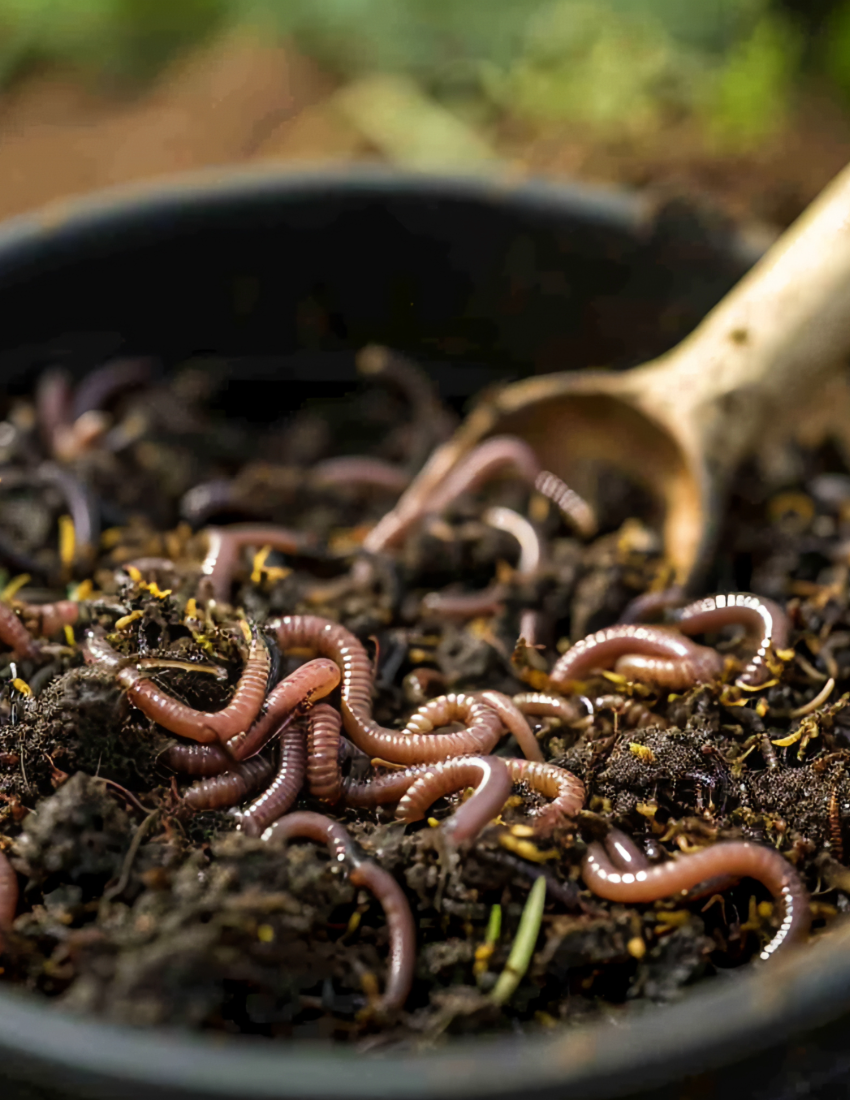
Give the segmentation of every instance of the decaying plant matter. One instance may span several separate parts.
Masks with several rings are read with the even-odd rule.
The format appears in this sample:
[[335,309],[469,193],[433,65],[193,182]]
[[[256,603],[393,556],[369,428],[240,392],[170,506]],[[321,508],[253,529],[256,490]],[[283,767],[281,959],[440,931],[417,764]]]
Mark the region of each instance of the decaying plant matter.
[[850,751],[849,474],[827,470],[825,454],[795,454],[797,488],[742,474],[713,571],[713,594],[690,600],[674,585],[654,532],[625,510],[617,484],[603,485],[594,508],[544,469],[525,443],[506,435],[487,440],[438,484],[396,509],[395,500],[453,423],[422,373],[392,353],[370,349],[363,384],[346,409],[313,407],[263,434],[228,425],[225,455],[201,372],[160,382],[149,360],[100,368],[74,389],[61,373],[43,375],[34,399],[9,404],[0,490],[6,582],[0,596],[0,670],[0,928],[6,978],[75,1008],[138,1024],[169,1023],[282,1037],[300,1035],[379,1044],[435,1040],[443,1032],[545,1026],[638,998],[665,1000],[720,967],[766,964],[850,907],[850,873],[843,866]]

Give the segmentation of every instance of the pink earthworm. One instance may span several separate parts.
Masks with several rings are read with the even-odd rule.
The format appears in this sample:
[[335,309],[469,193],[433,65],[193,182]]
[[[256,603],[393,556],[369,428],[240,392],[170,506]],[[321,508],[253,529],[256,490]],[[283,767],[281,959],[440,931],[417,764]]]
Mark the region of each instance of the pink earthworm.
[[[784,907],[782,923],[773,938],[759,954],[764,961],[781,948],[805,940],[810,926],[811,916],[808,894],[799,876],[789,862],[774,849],[747,841],[721,841],[692,854],[662,864],[646,866],[645,858],[629,838],[614,829],[606,839],[605,845],[595,841],[589,844],[582,865],[582,875],[586,885],[598,896],[628,905],[651,902],[686,891],[707,880],[723,876],[748,877],[761,882]],[[613,847],[619,865],[634,866],[634,870],[617,869],[609,853]]]
[[688,605],[675,613],[674,621],[677,628],[687,635],[715,631],[730,625],[742,625],[745,629],[748,643],[754,651],[737,679],[738,685],[757,686],[769,677],[767,658],[771,650],[781,650],[787,648],[790,630],[789,620],[784,610],[774,601],[747,593],[729,593],[731,594],[709,596]]
[[141,357],[115,358],[90,371],[80,382],[74,394],[72,418],[75,420],[87,412],[101,409],[111,401],[122,391],[132,388],[138,388],[149,383],[153,375],[154,363],[152,359]]
[[525,715],[557,718],[568,725],[579,720],[583,716],[575,701],[555,694],[536,692],[525,692],[513,696],[513,701],[516,707]]
[[412,985],[416,955],[416,928],[407,898],[396,880],[375,862],[360,857],[350,836],[342,825],[322,815],[309,812],[298,812],[285,816],[263,834],[263,839],[290,839],[301,837],[327,844],[334,862],[346,862],[349,867],[349,879],[353,886],[369,889],[383,907],[386,918],[389,941],[389,962],[387,979],[380,1006],[385,1012],[402,1008]]
[[207,554],[201,566],[201,572],[211,589],[213,597],[217,600],[226,602],[229,598],[232,579],[241,550],[247,546],[263,547],[270,546],[275,550],[290,554],[299,554],[314,546],[314,540],[306,534],[273,525],[236,524],[225,527],[210,527],[206,529],[208,540]]
[[537,491],[555,504],[561,514],[583,538],[591,539],[598,529],[598,521],[594,510],[589,503],[552,472],[543,470],[535,479],[534,486]]
[[528,760],[544,761],[544,756],[542,750],[522,711],[508,695],[497,691],[488,689],[472,693],[474,697],[485,703],[495,711],[508,731],[512,733],[519,747]]
[[160,757],[171,770],[193,777],[210,777],[222,774],[233,766],[234,759],[220,745],[191,743],[187,744],[175,743],[164,750]]
[[39,647],[13,609],[7,603],[0,603],[0,640],[11,648],[16,657],[34,659],[39,656]]
[[306,769],[307,783],[311,796],[333,804],[338,801],[342,792],[342,783],[339,760],[341,714],[330,705],[322,703],[312,708],[308,716],[307,761]]
[[404,677],[403,686],[407,700],[414,705],[421,705],[428,701],[434,694],[433,689],[440,691],[446,686],[446,679],[444,674],[437,669],[419,665]]
[[21,601],[16,601],[16,606],[20,608],[27,630],[32,634],[42,637],[49,638],[57,634],[67,625],[73,627],[79,621],[81,608],[78,602],[70,600],[61,600],[56,602],[37,605]]
[[297,709],[302,710],[311,705],[312,701],[326,696],[339,684],[340,673],[336,663],[323,657],[305,663],[276,685],[264,702],[256,719],[248,729],[233,736],[227,741],[226,749],[236,760],[244,760],[256,755],[278,728],[283,719]]
[[645,592],[629,601],[620,616],[618,624],[640,623],[658,619],[666,611],[672,608],[680,606],[686,602],[685,590],[679,585],[675,585],[662,590]]
[[565,819],[575,817],[582,808],[585,798],[585,787],[581,780],[568,770],[549,763],[507,757],[504,762],[508,768],[512,781],[516,783],[526,782],[534,791],[554,800],[535,817],[535,830],[541,833],[548,833]]
[[87,630],[84,640],[82,650],[85,663],[91,665],[98,664],[108,668],[118,668],[128,663],[128,658],[121,654],[108,643],[102,628],[98,627]]
[[0,952],[4,951],[6,947],[3,932],[11,927],[16,913],[19,895],[19,889],[17,875],[6,855],[0,851]]
[[622,722],[622,727],[628,729],[645,728],[651,726],[657,726],[661,728],[667,728],[666,720],[656,715],[644,704],[637,700],[618,694],[608,694],[597,697],[594,701],[595,710],[612,709]]
[[157,722],[171,732],[200,743],[211,744],[222,743],[250,726],[257,715],[265,697],[270,660],[266,645],[255,631],[242,675],[230,701],[222,710],[215,712],[203,712],[190,707],[169,695],[146,677],[144,670],[134,666],[121,667],[117,677],[118,681],[126,690],[128,700],[149,718]]
[[719,677],[724,667],[723,657],[713,649],[697,645],[677,632],[664,627],[629,624],[605,628],[577,642],[558,659],[550,675],[551,684],[560,690],[594,670],[615,667],[616,671],[630,679],[652,682],[670,690],[680,690]]
[[346,456],[325,460],[315,465],[310,472],[310,484],[318,488],[335,487],[345,487],[355,489],[377,489],[396,494],[400,493],[408,486],[412,476],[402,468],[380,459],[364,456]]
[[487,525],[510,534],[520,546],[520,555],[516,570],[517,577],[532,577],[539,569],[543,554],[540,539],[532,524],[515,510],[500,506],[488,508],[483,514],[482,521]]
[[[432,762],[452,756],[489,753],[502,733],[502,722],[491,708],[467,695],[446,695],[430,701],[416,712],[402,731],[384,728],[372,719],[372,697],[373,671],[371,661],[359,640],[341,625],[317,616],[300,615],[284,617],[271,625],[275,631],[280,649],[309,648],[336,662],[342,674],[340,687],[342,716],[346,731],[357,747],[375,757],[402,764]],[[431,734],[431,730],[455,721],[462,722],[467,728],[456,733]]]
[[495,583],[480,591],[467,593],[446,591],[428,593],[421,601],[421,613],[426,617],[431,618],[465,620],[496,615],[504,609],[504,600],[507,593],[504,585]]
[[363,543],[364,550],[376,553],[398,546],[404,539],[411,527],[427,514],[442,512],[462,494],[473,491],[498,474],[509,471],[532,485],[540,469],[536,455],[524,441],[512,436],[493,436],[474,448],[436,479],[432,472],[440,462],[441,454],[439,449],[394,507],[367,535]]
[[226,809],[235,805],[247,795],[261,787],[270,777],[274,770],[272,762],[264,757],[257,756],[247,761],[230,765],[230,770],[213,777],[202,780],[191,787],[183,797],[184,802],[194,810]]
[[42,372],[36,385],[35,396],[36,419],[43,442],[50,453],[54,453],[57,438],[63,430],[69,428],[73,421],[72,410],[73,393],[70,376],[66,370],[54,367]]
[[305,777],[307,758],[306,733],[302,722],[297,722],[282,731],[280,738],[280,755],[277,774],[272,782],[237,819],[242,832],[251,837],[260,837],[265,829],[285,814],[292,806],[300,793]]
[[540,642],[541,636],[544,632],[544,620],[540,612],[531,608],[525,608],[520,614],[518,637],[528,647],[536,647]]
[[436,799],[452,792],[475,786],[475,792],[441,826],[442,833],[455,844],[475,839],[484,827],[499,814],[511,792],[512,783],[506,760],[492,756],[467,756],[441,761],[425,766],[409,786],[399,801],[395,816],[406,823],[421,820],[429,807]]

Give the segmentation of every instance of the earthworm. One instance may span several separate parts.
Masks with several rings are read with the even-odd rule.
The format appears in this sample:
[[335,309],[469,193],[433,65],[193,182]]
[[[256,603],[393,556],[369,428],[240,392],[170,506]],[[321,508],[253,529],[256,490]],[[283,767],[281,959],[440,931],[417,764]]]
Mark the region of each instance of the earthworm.
[[833,856],[839,863],[843,863],[844,857],[844,849],[839,788],[840,781],[843,776],[843,767],[835,777],[831,787],[828,804],[829,829]]
[[40,375],[35,387],[35,403],[36,417],[43,443],[52,455],[54,450],[56,438],[62,428],[68,427],[72,422],[72,388],[70,376],[63,368],[49,368]]
[[513,701],[516,707],[525,715],[552,717],[556,717],[568,725],[580,719],[582,716],[574,700],[553,694],[536,692],[525,692],[513,696]]
[[306,662],[295,670],[275,687],[265,700],[256,719],[249,728],[236,734],[227,741],[227,750],[235,759],[245,760],[257,753],[279,727],[282,720],[297,708],[302,709],[310,705],[311,701],[328,695],[339,683],[340,673],[335,661],[320,658]]
[[[490,707],[466,695],[446,695],[430,701],[416,712],[402,731],[381,727],[372,717],[371,693],[373,680],[372,665],[364,648],[357,638],[342,626],[316,615],[285,616],[270,626],[275,631],[279,648],[310,648],[337,663],[342,674],[340,687],[342,716],[346,731],[353,742],[371,756],[402,764],[438,761],[450,756],[488,753],[500,738],[502,722]],[[468,727],[461,732],[429,735],[431,730],[454,721],[461,721]]]
[[53,462],[45,462],[37,470],[37,480],[43,484],[52,484],[58,488],[64,500],[73,521],[76,547],[78,557],[92,552],[99,542],[100,534],[100,520],[98,507],[91,493],[82,481],[64,468]]
[[510,534],[520,546],[520,556],[516,569],[517,575],[521,577],[532,576],[538,569],[543,555],[539,536],[530,522],[516,511],[507,507],[496,506],[486,510],[481,518],[486,525]]
[[465,620],[495,615],[504,609],[504,601],[506,590],[504,585],[494,583],[484,589],[469,593],[445,591],[428,593],[421,601],[421,612],[424,616],[433,618]]
[[282,731],[280,738],[280,755],[277,774],[272,782],[250,805],[238,818],[240,830],[250,837],[260,837],[267,827],[284,815],[293,805],[301,790],[305,776],[307,757],[307,749],[303,724],[298,721]]
[[285,816],[263,834],[264,839],[304,837],[318,842],[327,844],[334,862],[347,862],[349,866],[349,879],[353,886],[369,889],[383,907],[386,918],[389,941],[389,961],[387,981],[380,1005],[386,1011],[402,1008],[409,993],[413,978],[416,954],[416,928],[407,898],[394,878],[374,862],[360,856],[351,838],[342,825],[322,815],[309,812],[298,812]]
[[736,682],[746,686],[756,686],[768,678],[769,672],[766,661],[770,650],[781,650],[787,648],[790,630],[789,620],[784,610],[774,601],[747,593],[732,593],[706,597],[688,605],[675,613],[674,621],[679,630],[688,635],[715,631],[730,625],[740,625],[745,628],[747,640],[754,651]]
[[506,760],[492,756],[467,756],[442,761],[426,766],[420,775],[411,783],[399,802],[395,816],[406,823],[421,820],[432,803],[439,797],[475,785],[475,792],[441,826],[442,833],[457,844],[474,839],[489,822],[498,815],[511,792],[511,779]]
[[39,647],[13,609],[7,603],[0,603],[0,640],[12,649],[16,657],[34,659],[39,655]]
[[675,585],[662,590],[646,592],[634,598],[627,603],[618,620],[619,624],[637,623],[651,621],[661,617],[664,612],[670,609],[681,605],[686,601],[684,590],[681,585]]
[[164,692],[137,667],[123,667],[118,673],[118,681],[126,690],[128,700],[147,716],[171,732],[201,743],[223,742],[249,727],[257,715],[265,697],[270,660],[266,645],[255,631],[243,671],[230,702],[218,712],[203,712],[190,707]]
[[15,916],[19,894],[19,888],[16,874],[6,855],[0,851],[0,952],[4,951],[6,946],[2,933],[11,926]]
[[18,601],[27,629],[31,633],[40,637],[49,638],[60,632],[67,625],[73,627],[79,621],[81,607],[78,602],[70,600],[61,600],[56,602],[37,605],[22,601]]
[[342,783],[339,760],[341,721],[340,713],[330,705],[321,703],[313,707],[308,716],[307,757],[306,774],[309,791],[312,796],[330,803],[338,801],[342,791]]
[[525,757],[530,760],[544,761],[544,756],[541,748],[523,713],[511,698],[503,693],[489,689],[472,693],[474,697],[485,703],[495,711],[508,731],[512,734]]
[[543,618],[540,612],[535,609],[525,608],[520,615],[518,639],[522,641],[529,647],[536,647],[540,642],[540,637],[543,632]]
[[474,490],[490,478],[508,468],[532,485],[539,470],[539,463],[534,453],[528,445],[518,438],[509,436],[493,437],[478,445],[439,477],[434,476],[444,460],[439,448],[396,505],[367,535],[363,543],[364,550],[374,553],[398,546],[411,528],[426,514],[443,511],[460,495]]
[[210,516],[218,512],[232,510],[234,503],[234,480],[221,478],[201,483],[188,490],[180,500],[180,516],[194,526],[201,524]]
[[325,460],[315,465],[310,472],[310,484],[318,488],[334,487],[341,486],[350,488],[365,489],[374,488],[393,493],[400,493],[408,486],[412,476],[402,468],[380,459],[366,456],[344,456]]
[[298,554],[313,545],[313,540],[305,534],[274,525],[236,524],[225,527],[207,527],[208,543],[207,554],[201,566],[201,573],[207,580],[215,600],[228,601],[232,579],[240,552],[245,546],[270,546],[275,550],[290,554]]
[[637,729],[652,726],[667,728],[666,720],[656,715],[644,704],[637,700],[618,694],[606,694],[596,698],[594,705],[596,710],[610,709],[615,711],[622,724],[623,729]]
[[437,669],[423,666],[418,666],[405,676],[402,685],[407,700],[414,706],[423,705],[432,695],[432,688],[436,687],[439,692],[445,687],[446,681],[444,674]]
[[462,495],[473,492],[500,473],[509,472],[530,485],[534,484],[541,467],[536,455],[530,446],[519,438],[506,435],[490,437],[471,450],[447,475],[437,486],[427,499],[424,511],[441,513]]
[[154,361],[148,358],[138,357],[114,359],[90,371],[80,382],[74,395],[72,417],[75,420],[86,412],[101,409],[123,390],[140,387],[150,382],[153,373]]
[[264,757],[256,756],[249,760],[231,765],[231,770],[195,783],[184,795],[182,800],[194,810],[228,809],[258,788],[269,779],[274,769],[272,762]]
[[543,470],[539,473],[534,482],[534,486],[537,491],[555,504],[561,514],[583,538],[591,538],[597,532],[598,522],[594,509],[577,493],[552,472]]
[[192,777],[210,777],[222,774],[233,766],[234,760],[220,745],[191,743],[187,744],[175,743],[164,750],[160,758],[173,770]]
[[515,758],[504,758],[513,783],[525,782],[538,793],[554,800],[535,817],[535,830],[544,833],[550,831],[566,817],[575,817],[583,806],[585,797],[585,785],[570,771],[549,763]]
[[558,659],[550,675],[552,685],[562,690],[572,681],[580,679],[593,670],[615,666],[616,671],[630,679],[652,682],[671,690],[681,690],[695,683],[711,680],[720,675],[724,666],[723,658],[713,649],[697,645],[672,630],[657,626],[628,624],[605,628],[577,642]]
[[93,665],[97,664],[109,668],[116,669],[133,660],[121,654],[109,644],[101,627],[97,627],[86,631],[82,649],[83,657],[86,664]]
[[630,839],[613,829],[606,838],[606,846],[596,841],[589,844],[582,865],[582,875],[586,885],[598,896],[627,905],[650,902],[686,891],[707,880],[722,876],[749,877],[761,882],[785,905],[782,924],[772,939],[759,954],[764,961],[781,948],[806,939],[811,918],[807,890],[791,864],[774,849],[747,841],[722,841],[689,855],[661,864],[645,867],[643,854],[632,864],[636,870],[617,870],[606,849],[616,846],[621,860],[631,858],[636,849]]

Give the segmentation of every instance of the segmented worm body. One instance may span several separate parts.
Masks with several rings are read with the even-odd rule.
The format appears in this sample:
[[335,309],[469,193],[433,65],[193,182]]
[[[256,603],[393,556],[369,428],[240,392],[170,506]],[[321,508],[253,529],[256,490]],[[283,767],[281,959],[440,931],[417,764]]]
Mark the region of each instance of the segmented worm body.
[[14,919],[18,903],[19,891],[17,876],[10,862],[4,853],[0,853],[0,952],[4,951],[6,946],[3,931],[11,927]]
[[520,546],[520,556],[516,569],[517,575],[521,577],[531,576],[537,572],[543,555],[540,539],[535,529],[528,520],[513,509],[499,506],[487,509],[482,516],[483,522],[487,525],[510,534]]
[[761,952],[760,957],[766,960],[785,946],[804,941],[809,929],[811,917],[807,891],[795,869],[774,849],[747,841],[723,841],[691,854],[663,864],[648,865],[646,859],[629,838],[617,830],[611,830],[604,843],[591,842],[582,864],[582,875],[587,886],[598,896],[627,905],[650,902],[689,890],[707,880],[722,876],[749,877],[763,883],[784,906],[782,923],[772,939]]
[[413,978],[416,953],[416,929],[408,901],[401,888],[394,878],[375,863],[360,856],[351,838],[342,825],[322,815],[308,812],[297,812],[284,817],[263,834],[264,839],[290,839],[301,837],[327,844],[334,862],[346,862],[349,868],[349,879],[354,886],[369,889],[382,905],[386,917],[389,942],[388,975],[380,1006],[390,1012],[402,1007],[409,993]]
[[215,712],[203,712],[192,708],[170,696],[145,676],[145,670],[131,666],[120,668],[117,681],[126,689],[129,701],[147,716],[171,732],[198,742],[208,744],[224,742],[251,725],[258,713],[265,697],[270,659],[264,643],[255,632],[244,669],[230,702],[222,710]]
[[682,605],[686,600],[683,588],[678,584],[662,590],[646,592],[632,599],[625,607],[618,621],[619,625],[652,621],[661,617],[665,611]]
[[429,618],[464,620],[495,615],[503,610],[506,590],[504,585],[494,583],[484,589],[470,593],[446,591],[432,592],[425,595],[421,602],[421,611],[424,616]]
[[184,794],[184,802],[194,810],[226,809],[234,806],[245,797],[260,788],[271,776],[274,770],[272,762],[264,757],[258,756],[246,761],[232,765],[230,770],[195,784]]
[[88,412],[101,409],[108,404],[120,393],[128,389],[141,387],[150,382],[154,367],[154,361],[146,357],[114,359],[89,372],[80,382],[73,397],[72,416],[74,420]]
[[595,710],[611,709],[617,714],[619,726],[626,729],[637,729],[652,726],[667,728],[667,723],[665,719],[655,714],[644,704],[637,700],[618,694],[608,694],[597,697],[594,701]]
[[496,712],[505,728],[512,734],[525,757],[530,760],[544,761],[544,754],[523,712],[510,697],[500,692],[490,689],[473,693],[475,698],[483,702]]
[[28,633],[40,637],[49,638],[59,633],[67,625],[73,627],[79,621],[81,608],[79,603],[71,600],[61,600],[56,602],[37,605],[22,601],[18,602]]
[[[309,648],[338,663],[342,676],[340,686],[343,722],[347,733],[355,745],[372,756],[402,764],[432,762],[452,756],[489,753],[502,733],[502,722],[490,707],[466,695],[446,695],[430,701],[416,712],[402,731],[383,728],[371,717],[372,666],[364,648],[356,637],[340,625],[316,616],[285,616],[274,625],[279,646],[283,652],[288,648]],[[455,733],[431,734],[432,730],[456,721],[464,723],[467,728]]]
[[593,670],[614,667],[617,672],[630,679],[653,683],[671,690],[682,690],[698,682],[709,681],[719,676],[724,666],[723,658],[713,649],[697,645],[673,630],[656,626],[628,624],[605,628],[577,642],[558,659],[550,675],[551,683],[561,691]]
[[555,504],[561,514],[583,538],[591,538],[597,531],[598,523],[595,511],[583,498],[553,473],[548,471],[541,471],[535,480],[534,485],[537,491]]
[[39,648],[22,622],[8,604],[0,602],[0,639],[13,650],[16,657],[34,659],[39,655]]
[[403,681],[403,686],[406,697],[410,703],[417,706],[425,703],[432,696],[434,687],[439,691],[446,686],[446,680],[444,674],[436,669],[424,666],[419,666],[406,675]]
[[367,534],[362,546],[369,552],[377,553],[400,545],[411,528],[427,514],[442,512],[461,495],[475,490],[496,475],[509,471],[532,485],[540,468],[535,454],[528,445],[516,437],[498,436],[484,441],[457,462],[452,462],[447,470],[441,469],[451,448],[445,450],[438,449],[392,510]]
[[246,760],[259,751],[280,726],[285,717],[297,709],[306,709],[314,700],[326,697],[340,682],[339,667],[331,660],[319,658],[307,662],[277,684],[262,704],[258,716],[249,728],[236,734],[227,741],[227,750],[235,759]]
[[507,757],[504,761],[508,769],[513,783],[526,782],[532,789],[553,801],[534,818],[536,831],[546,833],[562,823],[565,818],[571,818],[578,814],[584,804],[585,796],[585,785],[570,771],[548,763]]
[[303,533],[272,525],[246,524],[236,524],[225,527],[207,527],[208,543],[207,554],[201,566],[201,574],[207,579],[214,598],[226,602],[229,598],[233,574],[236,568],[241,550],[247,546],[263,547],[270,546],[275,550],[291,554],[299,554],[314,545],[314,540]]
[[341,716],[337,710],[328,704],[320,703],[311,709],[308,716],[307,757],[306,774],[310,795],[330,803],[338,802],[342,792],[339,755],[340,751]]
[[277,773],[273,781],[238,818],[241,830],[248,836],[259,837],[269,825],[281,818],[293,805],[303,785],[306,769],[307,757],[306,734],[302,722],[296,722],[280,734],[280,757]]
[[116,669],[127,663],[127,659],[110,645],[102,628],[97,627],[86,631],[82,649],[85,663],[89,665],[100,665],[107,668]]
[[408,486],[412,476],[402,468],[380,459],[364,456],[346,456],[325,460],[315,465],[310,473],[310,483],[318,488],[341,486],[351,488],[381,489],[391,493],[400,493]]
[[192,743],[186,744],[176,743],[165,749],[160,758],[171,769],[185,775],[195,777],[210,777],[219,775],[233,767],[234,761],[225,749],[215,744],[204,744]]
[[573,699],[567,698],[549,693],[533,692],[525,692],[513,696],[513,701],[516,707],[525,715],[545,717],[555,717],[568,725],[579,720],[583,716],[579,707]]
[[771,650],[781,650],[787,648],[790,630],[787,614],[774,601],[747,593],[730,593],[706,597],[688,605],[675,613],[674,620],[679,630],[688,635],[716,631],[730,625],[742,625],[745,629],[748,644],[753,651],[736,682],[746,686],[757,686],[768,678],[767,658]]
[[500,812],[511,792],[511,778],[506,761],[494,756],[468,756],[441,761],[424,767],[419,775],[411,782],[399,801],[395,817],[408,823],[422,819],[430,805],[439,797],[474,785],[476,791],[441,826],[442,832],[456,844],[475,839],[483,828]]

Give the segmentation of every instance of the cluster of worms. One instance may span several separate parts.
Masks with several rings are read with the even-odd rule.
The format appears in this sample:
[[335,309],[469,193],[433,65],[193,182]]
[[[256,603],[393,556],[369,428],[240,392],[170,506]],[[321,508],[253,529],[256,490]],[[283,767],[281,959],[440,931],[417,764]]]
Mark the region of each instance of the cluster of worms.
[[[36,393],[36,428],[46,455],[33,475],[9,468],[0,486],[49,484],[67,504],[65,544],[60,528],[57,573],[83,578],[70,597],[45,603],[16,590],[0,601],[0,639],[15,664],[10,689],[24,699],[31,692],[17,665],[33,677],[59,654],[70,667],[83,664],[111,678],[128,714],[143,717],[165,739],[155,764],[172,782],[180,815],[227,811],[231,827],[251,838],[324,843],[353,885],[371,892],[385,912],[388,974],[376,1005],[385,1018],[405,1008],[416,971],[417,922],[404,886],[358,843],[343,822],[393,820],[428,832],[445,872],[493,835],[530,878],[546,877],[553,905],[563,885],[544,864],[553,852],[593,898],[632,907],[720,893],[746,879],[761,883],[776,904],[756,950],[763,961],[807,939],[813,914],[803,875],[775,844],[730,835],[682,845],[676,856],[620,828],[594,785],[612,746],[627,746],[637,765],[656,759],[643,733],[674,728],[679,701],[709,698],[732,714],[754,715],[794,655],[792,618],[777,600],[739,591],[690,599],[679,589],[656,586],[620,608],[620,618],[552,651],[553,617],[536,601],[552,558],[551,539],[579,547],[590,545],[605,522],[590,504],[539,463],[529,445],[509,435],[490,437],[463,457],[443,466],[433,424],[445,413],[423,377],[407,364],[373,350],[362,359],[363,371],[409,393],[414,411],[408,464],[371,456],[335,456],[313,464],[305,475],[311,492],[340,493],[353,500],[398,498],[361,528],[353,545],[334,552],[324,534],[267,520],[210,524],[209,518],[236,510],[237,479],[211,479],[188,490],[179,503],[189,534],[105,568],[100,527],[78,469],[102,448],[119,447],[129,427],[104,413],[117,393],[150,384],[150,365],[142,360],[110,365],[73,388],[63,376],[44,375]],[[481,682],[454,687],[427,658],[409,656],[403,688],[386,680],[374,645],[334,617],[334,608],[379,592],[387,569],[398,571],[417,538],[448,539],[456,514],[500,548],[489,584],[416,588],[407,651],[434,623],[489,639],[505,665],[498,688]],[[151,620],[150,608],[204,648],[188,660],[133,646]],[[326,579],[313,579],[288,613],[254,614],[249,597],[252,589],[267,594],[322,562]],[[0,852],[0,929],[7,938],[22,904],[12,861]],[[234,653],[240,668],[228,699],[216,709],[199,709],[186,701],[186,685],[208,680],[222,686],[234,668]],[[835,678],[824,679],[817,692],[790,715],[803,725],[834,701]],[[840,857],[841,828],[835,784],[828,809],[833,848]],[[502,654],[491,623],[513,623],[513,643]],[[37,566],[13,546],[4,557],[11,570]],[[180,671],[179,690],[162,686],[162,672]],[[382,724],[390,683],[396,724]],[[563,746],[588,749],[568,768]],[[111,594],[87,579],[111,573]],[[768,769],[777,765],[773,748],[763,750]],[[225,639],[229,662],[216,649]]]

